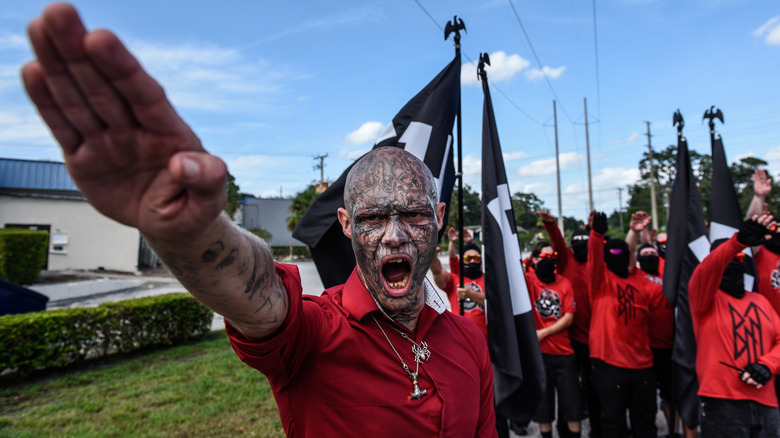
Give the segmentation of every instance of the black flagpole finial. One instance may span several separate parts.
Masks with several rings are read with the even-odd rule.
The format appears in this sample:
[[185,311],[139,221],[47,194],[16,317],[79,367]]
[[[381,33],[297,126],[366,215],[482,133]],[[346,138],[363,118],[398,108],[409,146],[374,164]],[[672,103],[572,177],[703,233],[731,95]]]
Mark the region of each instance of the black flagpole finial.
[[487,80],[487,76],[486,72],[484,68],[485,65],[490,65],[490,61],[489,57],[487,53],[480,53],[479,60],[477,66],[477,75],[480,80],[485,81]]
[[719,119],[723,124],[724,122],[723,114],[720,109],[716,109],[713,104],[710,109],[706,110],[703,116],[702,121],[709,118],[709,126],[712,132],[714,130],[714,120]]
[[445,27],[445,40],[447,40],[450,34],[454,32],[455,36],[454,38],[456,43],[458,43],[460,39],[460,30],[466,32],[466,28],[464,23],[462,19],[458,19],[457,15],[455,15],[452,21],[448,21]]
[[678,134],[681,134],[682,130],[684,126],[684,120],[682,115],[679,109],[674,113],[673,118],[673,126],[677,126]]

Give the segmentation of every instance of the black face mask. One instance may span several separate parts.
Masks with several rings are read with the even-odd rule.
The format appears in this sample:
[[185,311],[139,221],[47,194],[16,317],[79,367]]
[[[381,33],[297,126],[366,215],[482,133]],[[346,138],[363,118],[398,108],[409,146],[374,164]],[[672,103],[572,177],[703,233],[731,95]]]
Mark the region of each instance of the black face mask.
[[780,255],[780,238],[776,237],[771,239],[764,242],[763,246],[771,252]]
[[[628,248],[627,244],[619,239],[610,239],[606,244],[604,250],[604,257],[606,265],[609,270],[622,278],[627,278],[629,274],[628,266],[629,262]],[[617,254],[612,253],[613,249]]]
[[657,246],[657,251],[659,255],[660,258],[664,258],[665,259],[666,248],[667,248],[666,242],[662,243],[658,243]]
[[587,241],[584,242],[577,242],[572,244],[572,248],[573,256],[576,261],[580,263],[587,263],[588,250]]
[[476,279],[482,276],[481,265],[478,263],[463,263],[463,275],[470,279]]
[[723,274],[719,289],[736,298],[743,298],[746,292],[744,286],[744,278],[745,268],[743,264],[736,261],[731,261],[727,266]]
[[556,275],[555,273],[556,263],[555,259],[551,258],[546,258],[548,259],[543,259],[536,263],[534,272],[539,280],[545,283],[551,283],[555,281]]
[[653,255],[640,255],[636,257],[641,269],[645,272],[649,274],[655,275],[659,275],[658,271],[659,263],[659,256]]

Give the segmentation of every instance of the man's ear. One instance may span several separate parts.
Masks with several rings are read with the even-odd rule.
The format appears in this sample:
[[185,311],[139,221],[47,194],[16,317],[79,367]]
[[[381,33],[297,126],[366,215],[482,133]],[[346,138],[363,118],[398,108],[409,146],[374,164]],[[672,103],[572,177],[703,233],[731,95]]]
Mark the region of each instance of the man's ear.
[[442,202],[437,205],[436,210],[436,214],[438,226],[438,230],[441,230],[444,224],[444,216],[446,208],[446,204]]
[[349,214],[345,208],[339,208],[337,212],[339,222],[341,224],[344,235],[350,239],[352,238],[351,229],[351,220]]

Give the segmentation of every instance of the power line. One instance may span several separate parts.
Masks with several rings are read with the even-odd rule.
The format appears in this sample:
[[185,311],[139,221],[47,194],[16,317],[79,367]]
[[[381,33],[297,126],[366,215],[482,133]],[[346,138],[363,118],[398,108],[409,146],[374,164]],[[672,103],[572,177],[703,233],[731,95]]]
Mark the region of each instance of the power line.
[[516,19],[524,35],[534,57],[542,73],[542,75],[551,91],[556,101],[560,103],[561,109],[566,116],[569,121],[572,121],[572,119],[568,114],[563,106],[562,102],[558,97],[548,77],[544,71],[544,67],[539,58],[528,35],[516,9],[512,1],[513,0],[508,0],[508,1]]

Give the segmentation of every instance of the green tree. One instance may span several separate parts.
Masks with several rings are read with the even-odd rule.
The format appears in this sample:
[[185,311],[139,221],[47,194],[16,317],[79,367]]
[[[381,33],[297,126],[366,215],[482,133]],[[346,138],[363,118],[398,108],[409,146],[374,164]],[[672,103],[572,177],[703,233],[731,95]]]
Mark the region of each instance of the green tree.
[[290,215],[287,220],[287,228],[291,231],[296,227],[303,215],[310,205],[312,204],[319,194],[317,192],[314,184],[310,184],[306,189],[296,194],[290,207]]
[[[464,219],[463,226],[477,225],[481,225],[481,199],[479,194],[471,189],[471,187],[466,183],[463,188]],[[446,227],[452,227],[457,229],[458,221],[458,191],[456,186],[452,193],[449,210],[449,215]]]
[[515,216],[516,224],[524,228],[530,232],[537,232],[542,228],[540,219],[536,212],[544,209],[544,202],[532,193],[526,193],[516,192],[512,197],[512,203]]
[[224,208],[228,215],[232,218],[237,210],[239,201],[247,197],[253,196],[245,193],[241,193],[239,186],[235,182],[235,177],[228,172],[227,181],[227,187],[228,199],[227,203]]

